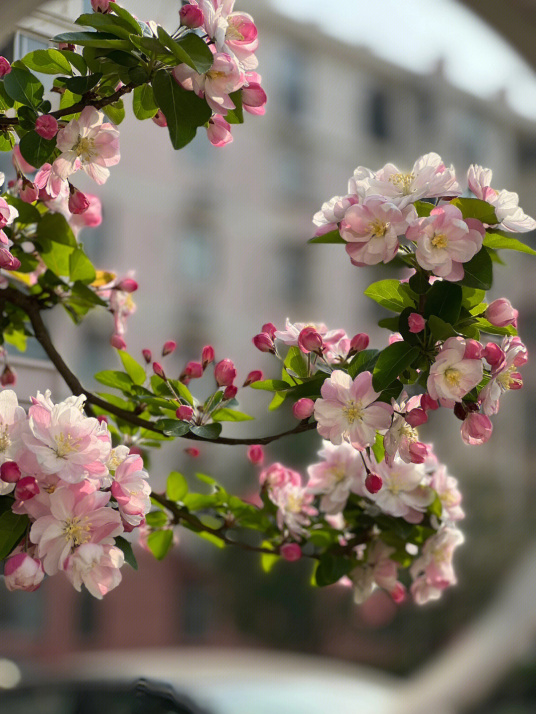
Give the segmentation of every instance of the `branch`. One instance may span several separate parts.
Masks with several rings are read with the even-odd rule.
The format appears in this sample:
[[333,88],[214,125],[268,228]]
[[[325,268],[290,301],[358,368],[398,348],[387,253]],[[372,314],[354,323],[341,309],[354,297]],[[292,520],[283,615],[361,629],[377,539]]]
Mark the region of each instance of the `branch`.
[[[55,347],[41,316],[41,307],[37,299],[25,294],[14,288],[10,287],[0,290],[0,307],[2,302],[8,301],[22,309],[27,315],[31,323],[35,337],[71,391],[75,395],[84,395],[88,403],[103,409],[129,423],[155,433],[162,434],[154,422],[142,419],[130,411],[122,409],[111,404],[84,388],[80,381],[67,365]],[[241,438],[219,437],[212,439],[204,438],[189,432],[180,438],[209,443],[214,443],[228,445],[266,445],[288,435],[297,434],[314,429],[317,425],[306,422],[300,422],[296,427],[281,433],[265,437],[251,438]]]

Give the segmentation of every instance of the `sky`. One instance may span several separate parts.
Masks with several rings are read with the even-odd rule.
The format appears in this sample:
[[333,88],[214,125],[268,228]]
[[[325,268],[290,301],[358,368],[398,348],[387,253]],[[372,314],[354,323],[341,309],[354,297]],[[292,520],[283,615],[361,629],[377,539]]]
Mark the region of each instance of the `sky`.
[[472,13],[454,0],[341,0],[331,4],[325,0],[270,0],[275,9],[296,19],[316,22],[326,32],[351,43],[365,46],[382,58],[413,70],[425,72],[431,71],[440,58],[444,58],[447,77],[454,85],[488,98],[505,88],[509,103],[520,114],[536,120],[536,75],[517,54],[514,48]]

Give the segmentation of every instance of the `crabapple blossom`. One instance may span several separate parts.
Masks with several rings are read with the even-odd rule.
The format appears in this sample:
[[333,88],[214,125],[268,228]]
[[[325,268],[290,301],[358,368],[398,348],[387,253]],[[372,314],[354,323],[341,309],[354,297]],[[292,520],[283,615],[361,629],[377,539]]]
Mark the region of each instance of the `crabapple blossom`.
[[505,190],[497,191],[491,187],[492,171],[477,165],[470,165],[467,176],[469,188],[478,199],[483,200],[493,206],[499,223],[499,227],[509,231],[518,232],[533,231],[536,227],[536,221],[524,213],[519,204],[519,194]]
[[394,413],[392,423],[384,437],[384,445],[386,456],[386,462],[392,463],[397,453],[404,462],[409,463],[422,463],[426,457],[427,449],[423,443],[419,442],[417,432],[413,425],[408,422],[405,414],[399,413],[400,407],[394,402]]
[[306,488],[302,486],[288,482],[281,486],[268,489],[268,494],[270,499],[278,509],[276,516],[277,525],[282,532],[286,529],[295,538],[306,535],[306,527],[310,525],[310,517],[317,515],[318,511],[315,507],[311,505],[314,500],[314,495],[308,492]]
[[11,72],[11,65],[9,61],[4,57],[0,55],[0,78],[4,78],[3,77]]
[[45,575],[41,561],[39,559],[31,557],[28,553],[18,553],[7,558],[4,565],[4,581],[6,588],[10,591],[20,590],[30,592],[36,591],[39,587]]
[[385,461],[374,465],[374,469],[382,479],[383,485],[380,491],[372,496],[375,503],[383,512],[396,517],[402,517],[411,522],[419,522],[422,518],[422,514],[435,498],[435,492],[427,485],[426,474],[422,464],[406,463],[396,456],[390,465]]
[[265,115],[265,107],[267,100],[267,95],[260,83],[261,79],[260,75],[255,72],[246,72],[246,77],[247,85],[242,88],[241,92],[243,107],[248,113],[255,115]]
[[338,224],[342,221],[348,209],[357,202],[357,198],[352,196],[334,196],[329,201],[324,203],[320,211],[313,216],[313,222],[317,227],[314,236],[318,237],[330,231],[338,228]]
[[301,486],[302,481],[299,473],[286,467],[280,463],[277,462],[262,470],[259,476],[259,482],[261,486],[272,490],[281,488],[289,484],[296,486]]
[[444,343],[430,369],[430,374],[427,381],[428,392],[433,399],[449,399],[458,402],[469,392],[481,382],[483,375],[483,365],[480,359],[465,359],[466,341],[458,337],[450,337]]
[[235,61],[229,54],[221,52],[215,52],[212,66],[206,73],[200,74],[183,63],[173,68],[172,73],[174,78],[184,89],[192,90],[199,96],[203,96],[209,106],[216,114],[224,115],[230,110],[235,109],[235,104],[229,95],[241,88],[246,80],[244,74]]
[[308,467],[309,480],[307,484],[307,489],[310,493],[321,496],[320,503],[320,510],[328,514],[336,514],[343,510],[351,492],[361,496],[365,494],[364,488],[365,468],[359,453],[346,442],[336,446],[325,440],[323,447],[317,454],[324,460],[322,462],[313,464]]
[[54,139],[59,129],[58,123],[55,117],[49,114],[39,115],[36,120],[35,125],[35,132],[46,140]]
[[469,412],[464,419],[461,429],[461,435],[464,442],[470,445],[480,445],[487,442],[491,436],[493,427],[489,417],[484,414],[473,412]]
[[293,406],[293,413],[296,418],[300,420],[308,419],[312,415],[314,411],[314,401],[308,398],[300,398]]
[[369,371],[360,373],[353,381],[348,374],[340,370],[335,370],[323,384],[321,390],[322,398],[316,400],[314,413],[319,434],[337,445],[348,440],[356,449],[362,449],[374,442],[377,430],[384,432],[390,427],[392,407],[385,403],[376,401],[379,394],[372,389],[372,375]]
[[226,387],[232,385],[237,374],[233,362],[229,359],[224,359],[217,364],[214,371],[214,376],[219,387]]
[[257,465],[258,464],[262,464],[264,460],[264,448],[260,445],[252,445],[248,447],[247,453],[247,457],[249,461],[253,464]]
[[377,538],[367,550],[365,562],[354,569],[350,574],[354,590],[354,601],[358,604],[363,603],[372,593],[376,587],[380,587],[389,592],[396,591],[399,584],[397,580],[398,574],[398,565],[389,557],[396,551]]
[[462,500],[462,496],[457,487],[458,483],[456,479],[449,474],[445,465],[439,463],[429,448],[429,454],[424,464],[425,471],[430,477],[430,485],[438,495],[442,505],[443,513],[449,521],[454,521],[463,519],[465,515],[460,505]]
[[498,412],[500,398],[504,392],[513,389],[520,389],[524,383],[518,370],[528,359],[527,349],[518,337],[505,337],[501,346],[502,358],[492,365],[491,378],[481,391],[479,396],[484,414],[490,416]]
[[16,456],[19,449],[19,442],[21,429],[26,419],[26,414],[23,408],[19,406],[17,396],[13,390],[6,389],[0,392],[0,465],[7,461],[17,461]]
[[418,313],[411,313],[408,317],[408,322],[409,332],[416,334],[421,332],[425,329],[426,321],[424,317]]
[[456,578],[452,563],[454,549],[464,541],[463,535],[458,529],[451,527],[445,527],[425,541],[422,551],[422,555],[410,566],[410,573],[413,579],[413,583],[411,587],[411,592],[414,599],[419,605],[431,600],[438,599],[445,588],[456,583]]
[[[285,330],[280,331],[278,330],[275,331],[273,337],[279,340],[284,344],[288,346],[299,346],[299,337],[301,332],[306,328],[312,328],[322,339],[323,347],[329,350],[331,346],[336,344],[342,339],[346,338],[347,336],[344,330],[340,329],[328,331],[326,325],[322,323],[292,323],[287,317],[285,326]],[[265,329],[268,326],[264,325],[262,331],[269,334],[269,330]]]
[[499,298],[489,304],[485,312],[486,319],[493,325],[500,327],[504,327],[510,325],[517,327],[518,311],[513,308],[509,300],[505,298]]
[[120,584],[122,577],[120,569],[124,563],[124,556],[121,550],[117,547],[107,544],[84,543],[66,558],[64,565],[65,574],[77,591],[80,591],[83,583],[94,598],[101,599],[109,592]]
[[230,125],[220,114],[215,114],[209,119],[207,129],[207,136],[211,144],[216,147],[220,148],[228,144],[233,142],[233,138]]
[[350,353],[357,353],[367,349],[370,341],[369,335],[365,333],[357,333],[350,341]]
[[122,519],[131,526],[139,526],[151,507],[150,497],[151,489],[147,481],[148,476],[147,472],[143,467],[143,460],[139,455],[131,454],[124,459],[117,467],[111,489],[112,496],[116,499]]
[[41,192],[45,192],[44,200],[67,196],[69,192],[69,186],[68,182],[64,176],[60,176],[57,169],[56,162],[54,164],[46,163],[41,166],[34,179],[34,183]]

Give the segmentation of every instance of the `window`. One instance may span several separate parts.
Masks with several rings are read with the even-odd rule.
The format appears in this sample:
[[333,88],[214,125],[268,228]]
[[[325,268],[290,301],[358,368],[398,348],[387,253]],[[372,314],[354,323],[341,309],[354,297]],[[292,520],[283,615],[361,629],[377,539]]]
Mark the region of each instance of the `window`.
[[371,91],[369,102],[369,111],[368,115],[369,123],[369,134],[376,139],[383,141],[389,138],[391,134],[391,130],[389,113],[390,105],[388,93],[383,88],[378,88]]
[[307,63],[306,54],[304,50],[298,47],[292,47],[288,46],[280,59],[285,70],[280,73],[280,96],[284,112],[292,117],[297,118],[304,114],[307,108]]
[[287,243],[282,245],[279,252],[280,260],[278,271],[280,278],[280,284],[282,301],[292,303],[302,303],[308,300],[310,283],[309,276],[310,257],[311,251],[305,246]]

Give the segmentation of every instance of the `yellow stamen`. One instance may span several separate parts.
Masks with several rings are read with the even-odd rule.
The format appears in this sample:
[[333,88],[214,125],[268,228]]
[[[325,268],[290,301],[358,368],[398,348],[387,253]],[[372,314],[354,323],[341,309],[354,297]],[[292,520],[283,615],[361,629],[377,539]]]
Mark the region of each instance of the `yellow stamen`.
[[368,229],[370,233],[371,233],[372,237],[384,237],[390,226],[390,223],[384,223],[377,219],[368,224]]
[[399,173],[390,175],[389,180],[396,188],[401,189],[403,194],[407,195],[411,194],[411,184],[415,177],[414,173]]
[[89,523],[87,517],[82,518],[78,517],[72,517],[63,522],[63,534],[66,540],[71,542],[74,547],[77,547],[89,541],[90,539],[90,533],[91,523]]
[[5,452],[10,445],[11,441],[8,435],[8,427],[9,426],[5,425],[0,428],[0,452]]
[[343,412],[347,420],[350,425],[354,423],[357,419],[362,419],[363,415],[363,410],[360,403],[350,400],[347,404],[343,409]]
[[77,156],[81,157],[82,161],[86,162],[90,162],[92,158],[95,154],[95,146],[94,139],[86,137],[79,137],[78,141],[74,147]]
[[448,243],[447,235],[443,234],[435,234],[431,241],[432,246],[439,249],[443,249],[447,247]]

